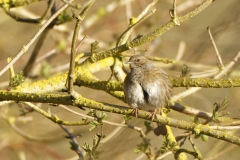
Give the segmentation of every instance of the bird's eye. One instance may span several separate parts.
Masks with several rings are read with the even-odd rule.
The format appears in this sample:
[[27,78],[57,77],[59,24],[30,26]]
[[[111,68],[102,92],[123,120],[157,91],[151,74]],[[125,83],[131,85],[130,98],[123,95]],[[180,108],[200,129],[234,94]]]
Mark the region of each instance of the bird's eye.
[[136,59],[137,62],[140,62],[140,59]]

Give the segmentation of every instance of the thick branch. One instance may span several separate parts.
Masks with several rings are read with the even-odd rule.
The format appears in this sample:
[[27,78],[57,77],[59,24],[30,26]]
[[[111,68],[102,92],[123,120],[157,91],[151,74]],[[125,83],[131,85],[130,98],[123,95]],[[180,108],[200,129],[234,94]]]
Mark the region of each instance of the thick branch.
[[[0,91],[0,101],[10,100],[25,101],[32,102],[51,103],[67,105],[71,105],[80,107],[84,107],[103,111],[120,114],[124,115],[128,115],[135,116],[135,114],[132,109],[125,107],[110,104],[102,103],[82,97],[80,97],[76,100],[72,100],[70,96],[65,95],[49,94],[40,94],[26,93],[12,92],[4,91]],[[153,121],[155,122],[159,122],[163,124],[182,129],[187,130],[193,131],[193,133],[199,134],[203,134],[229,142],[238,145],[240,145],[240,138],[236,136],[227,133],[223,131],[220,131],[212,129],[207,125],[201,125],[181,120],[177,120],[172,118],[165,118],[159,115],[158,114],[158,119],[154,119]],[[139,118],[144,119],[151,121],[152,117],[150,112],[142,111],[140,109],[138,116]],[[58,119],[57,123],[63,121],[59,120]]]
[[240,87],[240,79],[238,78],[230,79],[232,78],[224,79],[218,79],[204,78],[200,78],[194,79],[182,77],[178,78],[172,77],[171,79],[173,87],[194,87],[211,88],[225,88]]

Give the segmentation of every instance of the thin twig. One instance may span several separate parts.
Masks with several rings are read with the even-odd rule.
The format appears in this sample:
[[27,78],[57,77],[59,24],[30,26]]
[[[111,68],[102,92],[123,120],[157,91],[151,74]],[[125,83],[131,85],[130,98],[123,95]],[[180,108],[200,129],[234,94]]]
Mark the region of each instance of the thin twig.
[[[10,81],[8,82],[11,82],[11,77],[12,79],[15,75],[15,72],[13,67],[12,65],[9,69],[9,74],[10,72],[9,76],[10,75],[9,79],[10,77]],[[7,59],[7,63],[8,63],[13,59],[9,58]],[[10,84],[9,83],[9,85],[10,85]]]
[[217,47],[214,40],[212,35],[211,32],[209,25],[207,28],[210,38],[211,43],[212,43],[215,50],[216,55],[220,66],[218,67],[222,70],[224,67],[221,56],[220,55]]
[[78,155],[80,160],[84,160],[85,159],[84,156],[83,152],[77,141],[76,137],[64,126],[59,124],[60,127],[68,134],[68,138],[71,139],[72,143],[71,144],[72,146],[71,147]]
[[[39,22],[43,22],[41,21],[44,20],[47,16],[50,11],[50,9],[51,11],[53,7],[54,9],[55,1],[57,0],[49,0],[48,3],[48,7],[46,11],[44,13],[41,18],[38,19]],[[54,14],[53,11],[52,14]]]
[[152,7],[156,4],[158,0],[153,0],[137,17],[133,19],[132,18],[128,28],[124,31],[118,39],[116,45],[117,46],[119,46],[127,42],[128,39],[132,32],[134,27],[135,27],[143,21],[153,14],[156,10],[154,9],[149,13],[148,13]]
[[169,13],[173,22],[178,26],[180,26],[180,23],[178,19],[177,13],[176,0],[173,0],[173,9],[171,9],[170,8]]
[[226,131],[239,130],[240,128],[240,126],[210,126],[211,129],[221,130]]
[[176,17],[177,15],[177,9],[176,4],[176,0],[173,0],[173,16]]
[[61,0],[66,4],[67,4],[71,7],[76,9],[80,9],[82,7],[78,5],[79,4],[75,5],[74,5],[70,2],[67,1],[69,0]]
[[[81,22],[83,21],[87,12],[93,4],[95,1],[96,0],[92,0],[82,11],[79,15],[75,15],[73,16],[77,19],[73,35],[71,50],[70,65],[69,71],[67,79],[67,85],[68,93],[73,97],[76,99],[79,97],[78,93],[73,90],[74,76],[75,63],[76,49],[76,44],[78,37],[78,35],[80,27]],[[85,38],[86,37],[82,38],[85,39]]]
[[[98,137],[96,144],[92,147],[92,152],[91,150],[93,157],[95,154],[95,152],[99,145],[103,137],[104,137],[103,132],[103,124],[101,124],[101,134],[99,135],[100,134],[95,135]],[[93,139],[93,141],[94,141],[94,140]]]
[[[123,127],[119,126],[118,127],[114,127],[116,128],[110,133],[108,133],[108,134],[101,142],[101,143],[105,143],[112,139],[115,135],[119,134]],[[121,123],[118,124],[123,125],[125,124],[125,120],[122,120]]]
[[[104,6],[103,10],[105,11],[104,14],[100,15],[101,16],[111,15],[112,13],[110,12],[112,12],[118,8],[123,6],[124,4],[125,6],[125,1],[121,0],[122,1],[109,1],[111,2],[107,4],[109,5]],[[98,21],[102,19],[100,17],[99,19],[99,14],[91,14],[93,15],[89,16],[88,21],[85,22],[84,25],[85,28],[90,28]],[[130,3],[135,1],[137,0],[128,0]]]
[[[95,117],[89,116],[90,115],[83,114],[79,112],[77,112],[63,105],[58,105],[58,107],[62,108],[72,113],[80,116],[86,118],[94,120],[99,120]],[[100,121],[103,122],[103,123],[115,126],[122,127],[128,127],[128,125],[124,124],[115,123],[110,121],[104,120]],[[138,127],[137,129],[139,129]]]
[[[81,15],[75,15],[73,16],[77,19],[73,35],[71,48],[70,65],[67,79],[66,84],[67,89],[69,94],[76,99],[78,98],[77,94],[73,94],[76,92],[73,90],[74,76],[75,61],[76,51],[76,42],[78,38],[78,33],[80,28],[80,24],[83,19],[83,18],[79,16]],[[75,14],[74,12],[73,14]]]
[[33,104],[29,102],[22,102],[31,108],[44,116],[49,119],[56,123],[64,125],[86,125],[90,123],[87,121],[78,121],[72,122],[60,120],[57,116],[53,115],[50,113],[45,111]]
[[197,156],[195,157],[199,159],[199,160],[203,160],[203,158],[200,152],[197,148],[193,141],[192,140],[190,136],[188,138]]
[[76,46],[76,52],[77,52],[80,46],[85,39],[89,37],[86,35],[84,35],[84,36]]
[[146,136],[147,135],[143,132],[142,128],[136,127],[132,125],[129,124],[127,125],[129,129],[130,128],[136,130],[140,133],[140,137],[141,137],[144,143],[145,145],[146,143],[149,153],[145,155],[150,158],[151,157],[153,157],[153,149],[150,142]]

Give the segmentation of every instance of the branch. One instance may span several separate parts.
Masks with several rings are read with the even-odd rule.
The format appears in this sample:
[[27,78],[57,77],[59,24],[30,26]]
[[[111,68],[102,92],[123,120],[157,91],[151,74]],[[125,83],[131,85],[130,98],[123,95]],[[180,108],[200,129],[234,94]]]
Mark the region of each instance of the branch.
[[207,28],[210,38],[211,43],[212,43],[215,50],[216,55],[219,63],[219,68],[221,69],[225,68],[224,67],[221,56],[220,55],[217,47],[214,40],[212,35],[211,32],[209,25]]
[[[34,102],[49,103],[68,105],[71,105],[79,107],[84,107],[102,111],[125,115],[129,115],[135,117],[135,112],[134,114],[133,109],[130,109],[126,107],[120,106],[104,103],[97,102],[83,97],[80,97],[76,100],[72,100],[71,97],[72,96],[53,94],[44,94],[26,93],[12,92],[4,91],[0,91],[0,101],[8,100],[23,101],[29,101],[24,103]],[[165,118],[159,115],[158,114],[158,119],[153,119],[154,122],[159,122],[163,124],[182,129],[192,131],[197,134],[203,134],[229,142],[238,145],[240,145],[240,138],[231,134],[229,134],[225,132],[212,129],[207,125],[199,125],[194,123],[188,122],[181,120],[177,120],[169,117]],[[138,119],[139,118],[151,121],[152,120],[151,113],[152,112],[148,112],[140,110],[138,115]],[[54,117],[48,115],[50,114],[46,113],[41,113],[37,107],[33,106],[33,109],[39,112],[45,116],[45,114],[46,114],[47,118],[48,118],[54,121],[54,122],[62,124],[64,122],[63,121],[56,117]]]
[[[73,85],[75,78],[74,79],[75,73],[74,75],[75,64],[76,50],[77,46],[76,43],[77,41],[80,28],[81,24],[80,26],[81,23],[84,19],[88,10],[89,10],[95,1],[96,0],[91,0],[89,4],[85,7],[79,15],[75,15],[74,13],[74,17],[77,19],[73,35],[71,49],[70,64],[69,71],[67,79],[66,86],[67,89],[69,94],[76,99],[78,98],[78,94],[77,92],[73,90]],[[85,36],[81,41],[80,43],[84,40]]]
[[70,142],[71,146],[71,149],[75,151],[78,155],[80,160],[84,160],[84,158],[85,160],[84,155],[81,148],[78,143],[75,136],[64,126],[62,125],[58,125],[68,134],[68,138],[71,139],[72,142]]
[[[70,126],[79,125],[88,125],[89,123],[89,121],[73,121],[75,122],[64,121],[58,118],[57,116],[53,115],[52,114],[41,109],[33,104],[29,102],[22,102],[27,105],[31,108],[44,116],[54,122],[59,124],[66,125],[72,125]],[[69,98],[71,98],[70,96]]]
[[172,84],[173,87],[193,87],[210,88],[225,88],[240,87],[240,78],[239,78],[230,79],[232,78],[222,79],[202,78],[198,78],[194,79],[183,77],[175,78],[177,77],[170,77]]

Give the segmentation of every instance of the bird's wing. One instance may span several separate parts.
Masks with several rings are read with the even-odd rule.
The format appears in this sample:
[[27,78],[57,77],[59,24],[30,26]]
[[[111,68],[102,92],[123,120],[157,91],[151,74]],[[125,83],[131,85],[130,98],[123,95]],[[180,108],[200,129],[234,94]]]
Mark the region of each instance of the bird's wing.
[[166,106],[170,98],[171,94],[171,84],[166,73],[162,70],[158,68],[154,67],[149,72],[145,72],[143,76],[146,78],[142,78],[142,82],[140,84],[142,88],[144,94],[144,98],[145,100],[150,106],[155,107],[161,107]]

